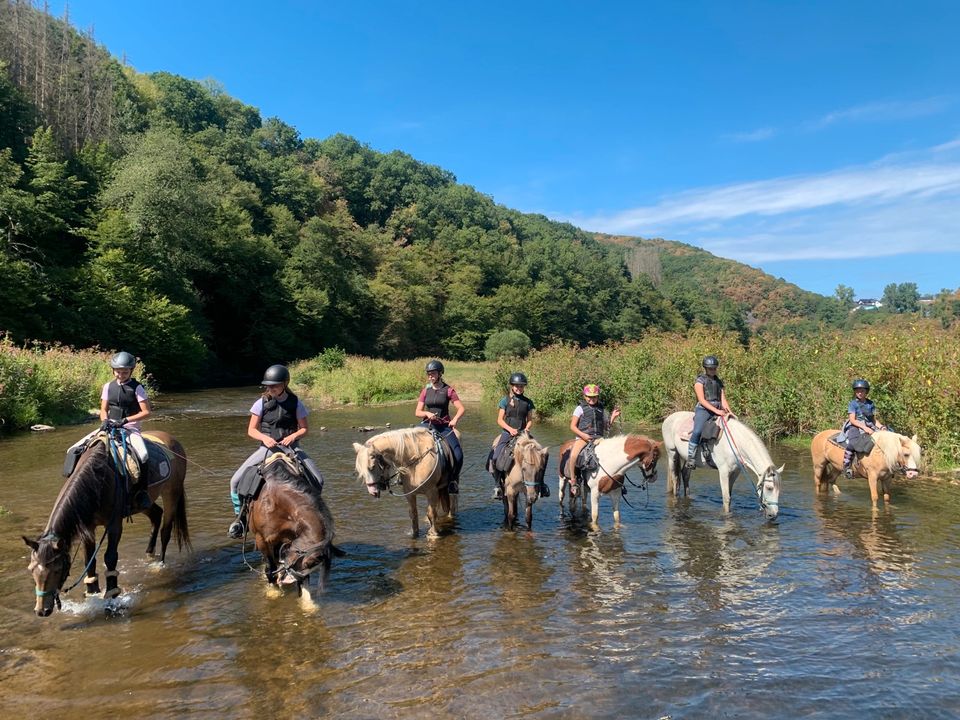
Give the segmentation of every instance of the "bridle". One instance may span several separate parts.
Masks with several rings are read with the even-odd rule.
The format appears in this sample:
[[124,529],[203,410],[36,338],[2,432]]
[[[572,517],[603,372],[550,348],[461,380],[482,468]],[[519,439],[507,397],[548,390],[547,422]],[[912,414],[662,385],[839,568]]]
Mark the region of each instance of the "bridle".
[[[404,497],[414,494],[427,484],[433,476],[440,464],[440,456],[439,439],[434,436],[434,445],[410,461],[403,467],[384,459],[383,454],[379,452],[373,453],[375,463],[377,471],[374,482],[364,481],[367,487],[376,489],[378,493],[383,490],[396,497]],[[405,493],[397,493],[393,492],[393,486],[402,486],[402,477],[406,474],[425,457],[430,454],[435,454],[436,460],[433,470],[427,475],[425,480],[410,491]],[[391,468],[395,469],[392,474],[388,474]],[[371,448],[367,447],[369,452],[373,452]]]
[[[63,585],[69,575],[69,557],[67,552],[57,549],[54,557],[53,562],[46,563],[49,569],[48,573],[53,572],[53,568],[57,565],[62,574],[59,582],[56,588],[49,590],[43,590],[35,586],[35,595],[40,598],[44,598],[51,595],[58,610],[62,610],[61,592],[66,592],[75,587],[77,583],[64,591],[61,590]],[[53,543],[58,541],[59,537],[54,532],[48,532],[39,538],[39,542],[47,541]]]
[[[304,549],[292,547],[292,543],[286,543],[280,548],[277,575],[280,576],[290,575],[300,584],[305,580],[315,571],[323,565],[323,563],[318,562],[306,570],[297,570],[294,566],[303,561],[304,558],[317,552],[324,551],[328,544],[326,541]],[[288,563],[286,558],[288,553],[292,553],[296,556],[292,563]]]

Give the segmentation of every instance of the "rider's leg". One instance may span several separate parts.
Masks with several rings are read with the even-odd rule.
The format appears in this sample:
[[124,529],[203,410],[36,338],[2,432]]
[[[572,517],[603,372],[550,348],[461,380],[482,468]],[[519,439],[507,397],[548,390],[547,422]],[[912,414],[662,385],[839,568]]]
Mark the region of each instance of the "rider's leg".
[[491,463],[494,468],[492,474],[495,486],[493,497],[494,500],[502,500],[503,496],[504,474],[495,470],[496,463],[510,439],[512,435],[503,429],[494,448],[493,447]]
[[710,412],[698,404],[695,409],[694,414],[694,425],[688,445],[688,453],[686,466],[689,470],[695,468],[695,460],[696,452],[700,442],[704,426],[711,416]]
[[852,463],[854,452],[852,448],[852,444],[862,433],[861,429],[851,426],[845,431],[847,440],[844,452],[843,461],[843,466],[842,471],[845,477],[849,478],[853,478]]
[[577,472],[576,465],[578,457],[583,448],[587,445],[587,441],[577,437],[572,445],[568,461],[568,468],[569,478],[572,485],[576,485],[577,479]]
[[246,470],[250,467],[260,464],[266,456],[268,450],[265,446],[261,445],[245,460],[233,475],[230,482],[230,493],[236,517],[228,529],[228,536],[235,539],[243,536],[246,522],[245,511],[245,505],[241,506],[237,490],[241,478]]
[[452,478],[448,485],[448,492],[451,494],[456,494],[460,491],[458,486],[460,473],[463,463],[463,451],[459,441],[453,429],[447,428],[442,434],[448,443],[453,454],[454,464]]
[[324,476],[310,456],[307,455],[301,448],[297,447],[295,450],[297,457],[306,471],[318,485],[321,493],[324,485]]

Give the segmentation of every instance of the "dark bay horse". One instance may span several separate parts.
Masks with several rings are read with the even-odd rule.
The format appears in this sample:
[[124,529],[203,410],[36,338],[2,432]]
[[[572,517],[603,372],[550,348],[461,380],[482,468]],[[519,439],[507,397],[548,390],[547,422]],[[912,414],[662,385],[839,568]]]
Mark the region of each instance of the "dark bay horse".
[[256,546],[265,559],[267,580],[272,586],[296,584],[298,596],[303,594],[303,584],[315,571],[320,571],[319,586],[322,592],[330,571],[332,555],[344,555],[343,551],[333,545],[334,525],[332,517],[321,495],[320,488],[299,471],[293,451],[281,451],[268,456],[263,465],[264,484],[255,498],[250,502],[247,514],[250,532],[254,535]]
[[[108,449],[109,438],[105,434],[92,443],[83,453],[60,491],[43,532],[37,540],[23,539],[32,550],[29,568],[35,581],[36,613],[42,617],[49,616],[60,603],[60,593],[70,571],[72,545],[78,540],[83,543],[86,560],[84,582],[87,596],[97,595],[100,591],[96,567],[96,527],[104,526],[107,546],[103,559],[106,567],[104,599],[119,596],[117,564],[119,543],[122,533],[122,520],[130,513],[126,474],[118,465],[119,455]],[[184,447],[166,432],[152,432],[143,436],[152,443],[163,447],[166,464],[153,458],[141,471],[148,473],[148,493],[153,504],[147,509],[137,511],[148,515],[152,528],[146,552],[154,554],[158,532],[161,540],[160,562],[164,562],[171,534],[175,532],[178,549],[190,546],[184,489],[186,459]],[[162,510],[154,501],[162,497]]]

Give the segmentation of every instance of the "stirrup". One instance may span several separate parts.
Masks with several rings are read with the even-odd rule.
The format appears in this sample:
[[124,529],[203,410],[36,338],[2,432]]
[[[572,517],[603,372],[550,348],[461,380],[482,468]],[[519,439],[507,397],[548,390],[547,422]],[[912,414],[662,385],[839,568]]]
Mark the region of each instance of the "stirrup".
[[454,495],[455,494],[459,494],[459,489],[458,480],[449,480],[447,487],[448,494]]
[[854,479],[854,473],[852,467],[848,466],[843,469],[843,475],[848,479]]
[[550,492],[549,488],[546,483],[540,483],[539,492],[540,497],[550,497]]
[[229,527],[228,532],[228,536],[233,539],[239,539],[243,538],[244,532],[244,526],[242,522],[237,518]]

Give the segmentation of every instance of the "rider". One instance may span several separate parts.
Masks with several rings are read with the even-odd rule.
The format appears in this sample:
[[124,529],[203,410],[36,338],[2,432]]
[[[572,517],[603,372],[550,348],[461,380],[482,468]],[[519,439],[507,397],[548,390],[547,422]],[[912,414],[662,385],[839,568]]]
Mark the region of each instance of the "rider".
[[[428,382],[419,396],[415,412],[416,417],[421,418],[421,424],[431,428],[446,440],[453,454],[454,464],[452,478],[448,484],[448,493],[453,494],[459,493],[458,482],[463,462],[463,451],[454,429],[466,410],[455,390],[442,380],[444,365],[438,360],[430,360],[425,367]],[[453,418],[449,418],[449,406],[451,402],[457,410]]]
[[695,465],[695,455],[705,425],[709,419],[716,415],[724,419],[732,415],[725,393],[724,384],[717,374],[719,363],[718,358],[712,354],[703,358],[702,365],[705,371],[696,378],[694,386],[697,402],[694,413],[694,426],[688,445],[688,456],[686,464],[687,469],[693,469]]
[[843,460],[843,473],[848,478],[854,477],[851,465],[854,453],[852,443],[864,433],[871,435],[878,430],[887,430],[886,426],[879,423],[875,413],[875,405],[867,396],[871,387],[866,379],[855,379],[852,383],[854,398],[848,403],[848,419],[842,427],[847,439]]
[[[524,395],[525,388],[528,383],[526,375],[521,372],[514,372],[509,379],[509,394],[501,398],[498,405],[498,414],[497,423],[502,430],[493,451],[493,462],[501,455],[511,438],[515,437],[521,432],[529,432],[533,419],[534,403]],[[503,496],[502,478],[494,474],[495,486],[494,499],[501,500]],[[542,495],[546,497],[549,492],[544,484],[540,490]]]
[[[127,432],[127,439],[142,468],[148,459],[147,449],[141,435],[141,421],[151,415],[151,406],[145,388],[132,375],[138,360],[130,353],[122,351],[112,356],[110,363],[115,379],[104,384],[102,389],[99,416],[102,422],[101,429],[121,428]],[[146,473],[141,471],[133,496],[134,505],[144,509],[153,505],[146,488]]]
[[292,448],[306,473],[311,476],[322,492],[324,477],[312,460],[299,446],[299,440],[308,434],[307,408],[288,387],[290,379],[289,369],[284,365],[276,364],[267,368],[261,382],[265,392],[251,406],[247,435],[261,444],[241,465],[233,475],[230,484],[231,499],[237,517],[228,529],[228,535],[233,538],[243,537],[245,520],[237,490],[241,478],[246,470],[261,463],[272,450],[279,451],[280,446]]
[[604,436],[613,422],[620,416],[620,409],[616,408],[608,415],[599,399],[600,389],[597,384],[588,384],[583,387],[583,394],[584,400],[574,409],[569,427],[576,437],[568,461],[569,477],[573,483],[576,477],[576,461],[583,448],[588,444]]

